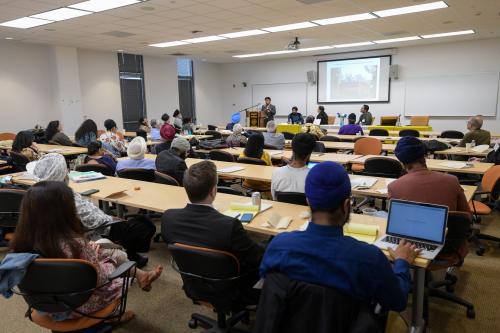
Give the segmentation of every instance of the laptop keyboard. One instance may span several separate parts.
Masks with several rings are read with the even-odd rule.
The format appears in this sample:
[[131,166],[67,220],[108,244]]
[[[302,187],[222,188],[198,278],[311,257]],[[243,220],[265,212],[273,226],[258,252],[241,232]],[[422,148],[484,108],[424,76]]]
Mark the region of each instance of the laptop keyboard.
[[[434,251],[438,247],[433,245],[416,241],[406,240],[408,242],[413,245],[414,245],[419,249],[430,251]],[[401,238],[393,236],[386,236],[384,241],[393,244],[399,244],[401,240]]]

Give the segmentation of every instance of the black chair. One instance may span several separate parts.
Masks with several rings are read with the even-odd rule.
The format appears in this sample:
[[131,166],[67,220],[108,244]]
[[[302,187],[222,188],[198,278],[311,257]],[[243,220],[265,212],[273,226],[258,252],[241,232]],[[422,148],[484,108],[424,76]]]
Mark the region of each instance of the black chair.
[[296,192],[283,192],[275,191],[276,201],[299,205],[308,206],[308,205],[305,194],[304,193]]
[[278,147],[270,144],[265,144],[264,147],[265,149],[274,150],[281,150]]
[[239,163],[249,164],[258,165],[267,165],[265,161],[260,159],[247,157],[239,157],[237,161]]
[[354,298],[343,294],[332,288],[292,280],[282,273],[271,272],[266,275],[257,310],[256,320],[253,332],[257,333],[301,333],[305,332],[318,333],[344,332],[371,333],[383,332],[383,327],[378,322],[383,320],[375,315],[369,305]]
[[207,130],[205,133],[205,135],[209,135],[212,136],[212,139],[222,139],[222,135],[219,131],[213,130]]
[[176,186],[180,186],[180,185],[176,179],[167,174],[157,171],[154,172],[155,179],[155,183],[163,184],[168,185]]
[[26,166],[29,162],[28,158],[21,154],[13,151],[10,151],[11,162],[16,172],[21,172],[26,171]]
[[[472,223],[471,217],[469,213],[461,212],[449,212],[448,217],[446,238],[444,247],[439,254],[433,261],[426,272],[427,291],[426,295],[446,300],[467,308],[466,314],[469,319],[475,318],[475,314],[474,305],[458,296],[453,293],[454,287],[458,280],[457,277],[452,274],[456,267],[462,266],[468,251],[468,238],[471,233]],[[447,270],[444,280],[438,281],[434,281],[432,275],[433,271],[443,270]],[[425,300],[425,312],[424,317],[428,320],[428,297]]]
[[464,137],[464,133],[454,130],[446,130],[441,133],[440,137],[443,138],[457,139],[461,139]]
[[402,164],[397,160],[391,158],[383,157],[372,157],[365,160],[363,175],[375,177],[398,178],[404,174],[404,169]]
[[17,224],[19,216],[21,203],[26,191],[17,189],[0,189],[0,247],[6,247],[13,236],[13,233]]
[[234,156],[230,153],[222,150],[216,150],[218,149],[209,151],[209,157],[211,160],[220,161],[235,162]]
[[329,142],[341,142],[341,139],[335,136],[330,135],[326,135],[322,137],[321,136],[320,141]]
[[404,137],[408,136],[413,137],[417,137],[417,139],[420,135],[419,131],[412,129],[404,129],[399,131],[399,137]]
[[129,169],[124,169],[117,171],[117,173],[118,177],[122,178],[131,179],[150,182],[154,182],[155,180],[155,170],[151,169],[133,168],[127,168]]
[[[172,257],[172,267],[180,274],[183,281],[183,289],[186,295],[196,304],[209,304],[217,314],[217,321],[201,314],[193,313],[189,322],[189,327],[195,329],[199,324],[210,327],[205,333],[240,332],[245,332],[234,327],[239,321],[248,318],[248,311],[235,311],[235,301],[240,297],[239,280],[243,277],[240,273],[240,264],[237,258],[230,253],[218,250],[182,244],[176,243],[167,245]],[[226,315],[232,316],[226,320]]]
[[49,140],[47,143],[47,144],[52,145],[61,145],[57,142],[52,140]]
[[326,149],[324,143],[320,141],[316,141],[314,150],[312,151],[314,152],[325,153],[326,151]]
[[373,129],[369,131],[369,136],[389,136],[389,134],[388,130],[384,129]]
[[82,164],[75,167],[75,171],[82,172],[88,172],[90,171],[99,172],[106,176],[114,176],[112,171],[107,165],[94,163],[96,164]]
[[145,141],[148,141],[147,134],[147,132],[143,131],[136,131],[136,136],[144,138]]
[[245,195],[247,194],[240,190],[238,190],[228,186],[217,186],[217,192],[227,194],[242,196],[247,196]]
[[[80,332],[92,327],[96,333],[111,332],[112,326],[104,322],[119,318],[125,313],[129,285],[128,281],[131,277],[131,271],[135,266],[135,262],[130,261],[122,264],[107,278],[107,282],[102,285],[97,285],[98,281],[97,272],[93,264],[87,261],[78,259],[37,259],[29,266],[23,279],[14,292],[23,296],[28,306],[27,317],[36,324],[54,332]],[[91,314],[84,314],[77,310],[81,305],[85,304],[96,290],[107,287],[110,282],[117,279],[122,279],[121,297],[101,310]],[[70,311],[78,314],[82,317],[65,321],[56,321],[46,314],[65,312]]]
[[282,132],[282,133],[284,136],[285,140],[293,140],[293,139],[295,135],[295,134],[288,132]]
[[215,131],[217,130],[217,126],[213,125],[207,125],[207,129],[210,131],[211,130]]

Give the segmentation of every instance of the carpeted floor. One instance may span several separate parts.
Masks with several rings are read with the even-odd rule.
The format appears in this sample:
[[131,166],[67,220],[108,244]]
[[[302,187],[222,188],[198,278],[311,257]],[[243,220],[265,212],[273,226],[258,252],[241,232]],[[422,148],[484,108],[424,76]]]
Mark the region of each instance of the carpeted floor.
[[[459,281],[455,292],[472,302],[476,308],[476,320],[466,319],[465,309],[445,301],[432,299],[430,310],[430,332],[459,332],[463,333],[472,332],[491,333],[500,331],[500,250],[498,244],[484,242],[489,246],[486,254],[482,257],[476,256],[473,248],[467,257],[464,265],[458,273]],[[134,320],[116,329],[117,333],[130,333],[134,332],[149,333],[171,333],[196,332],[188,328],[187,323],[191,313],[198,312],[211,315],[210,311],[200,306],[193,305],[185,296],[181,288],[181,280],[177,273],[170,268],[170,261],[165,244],[154,244],[149,254],[151,265],[162,264],[165,268],[164,273],[154,285],[153,290],[149,293],[143,292],[136,287],[131,288],[128,304],[128,309],[135,311],[137,316]],[[19,295],[7,300],[0,296],[0,304],[2,323],[0,327],[0,332],[5,333],[21,332],[26,333],[46,331],[29,322],[24,316],[27,307]],[[481,226],[482,232],[500,237],[500,212],[483,219]],[[401,320],[391,332],[405,332],[405,327]],[[5,250],[0,250],[0,256],[5,255]],[[403,316],[408,317],[410,309]]]

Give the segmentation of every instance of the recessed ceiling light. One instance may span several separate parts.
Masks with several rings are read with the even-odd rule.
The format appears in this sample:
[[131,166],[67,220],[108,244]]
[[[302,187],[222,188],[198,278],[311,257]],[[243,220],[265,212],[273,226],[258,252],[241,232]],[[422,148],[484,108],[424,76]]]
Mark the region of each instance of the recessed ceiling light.
[[182,40],[183,42],[190,43],[200,43],[214,41],[226,39],[226,38],[219,36],[212,35],[214,36],[209,36],[201,37],[190,39]]
[[118,50],[116,51],[122,53],[125,51],[120,49]]
[[314,51],[321,50],[332,49],[335,47],[333,46],[320,46],[318,47],[302,48],[297,51],[303,52]]
[[376,16],[370,13],[362,13],[364,14],[359,14],[346,16],[336,17],[311,21],[313,22],[320,25],[327,25],[343,23],[350,22],[365,20],[377,18]]
[[353,43],[343,44],[333,45],[334,48],[343,48],[354,47],[361,46],[372,45],[375,43],[368,41],[366,42],[361,42]]
[[372,12],[376,15],[380,17],[385,17],[413,13],[445,8],[449,6],[443,1],[439,1],[435,2],[411,6],[410,6],[384,10]]
[[1,23],[0,24],[2,26],[17,28],[24,29],[35,27],[51,23],[53,23],[53,21],[51,21],[39,19],[28,17],[23,17],[21,18]]
[[315,27],[318,25],[317,24],[310,22],[307,21],[305,22],[296,23],[284,25],[271,27],[261,29],[270,32],[278,32],[306,28]]
[[90,0],[67,6],[73,8],[94,12],[99,12],[107,10],[125,6],[142,2],[144,2],[139,0]]
[[254,30],[241,31],[237,32],[218,35],[226,38],[235,38],[251,36],[265,34],[269,33],[270,32],[256,29]]
[[85,11],[69,8],[61,8],[53,10],[34,15],[29,17],[35,18],[53,21],[61,21],[69,19],[87,15],[92,14],[92,12]]
[[189,43],[182,41],[173,41],[171,42],[166,42],[153,44],[149,44],[149,46],[156,47],[164,48],[165,47],[170,47],[184,45],[189,44]]
[[9,37],[5,37],[6,40],[12,40],[15,38]]
[[425,35],[421,35],[421,37],[426,39],[431,38],[444,37],[453,36],[470,34],[474,34],[476,32],[473,30],[462,30],[464,31],[459,31],[442,33]]
[[380,40],[375,40],[374,43],[378,44],[391,43],[409,41],[422,39],[418,36],[409,36],[411,37],[406,37],[390,39]]

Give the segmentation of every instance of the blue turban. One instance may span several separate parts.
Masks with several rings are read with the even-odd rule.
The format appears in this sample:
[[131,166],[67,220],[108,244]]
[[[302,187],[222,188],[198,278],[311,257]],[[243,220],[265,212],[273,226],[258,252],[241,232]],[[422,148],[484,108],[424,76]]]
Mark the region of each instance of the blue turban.
[[239,112],[237,112],[233,114],[231,118],[232,123],[235,124],[240,122],[241,117]]
[[414,162],[425,156],[426,150],[426,146],[419,139],[415,137],[411,137],[407,136],[400,139],[397,145],[395,150],[395,154],[399,161],[405,164],[409,164]]
[[305,191],[310,207],[315,210],[320,209],[333,210],[337,209],[344,200],[350,197],[351,193],[351,186],[349,177],[347,173],[341,165],[337,163],[328,161],[319,164],[310,170],[306,178]]

